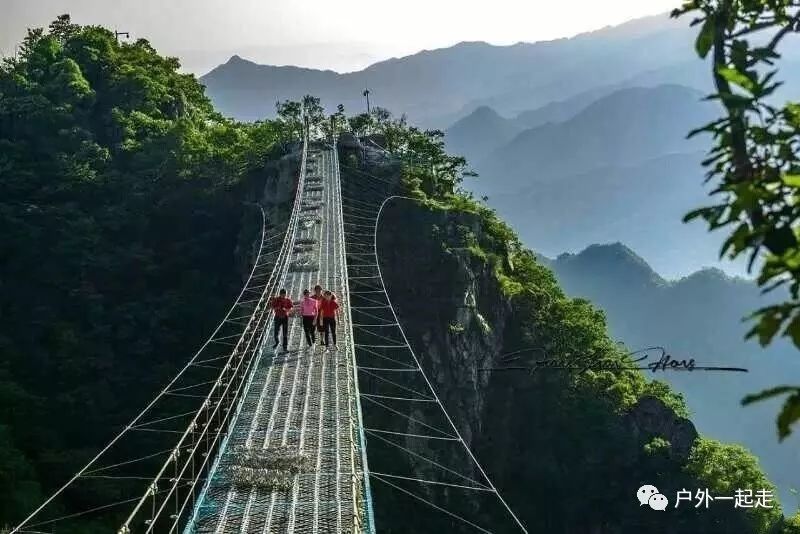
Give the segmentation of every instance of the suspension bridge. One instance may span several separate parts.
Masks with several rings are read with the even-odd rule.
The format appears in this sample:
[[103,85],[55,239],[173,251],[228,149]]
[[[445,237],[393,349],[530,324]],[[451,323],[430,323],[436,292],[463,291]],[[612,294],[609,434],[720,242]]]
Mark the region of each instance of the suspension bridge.
[[[398,513],[434,513],[446,518],[460,532],[527,532],[493,484],[447,412],[403,330],[384,283],[377,248],[377,231],[382,211],[390,202],[414,202],[398,194],[398,183],[354,169],[343,178],[336,146],[304,141],[289,220],[276,226],[268,221],[262,206],[256,206],[262,225],[250,275],[231,308],[200,349],[123,429],[67,482],[10,533],[72,533],[96,524],[92,532],[143,533],[375,533],[383,530],[404,531],[397,525],[380,525],[381,499],[375,496],[392,493],[403,497],[403,506],[418,505]],[[284,287],[294,300],[316,283],[337,294],[340,304],[337,347],[306,347],[299,319],[289,318],[288,349],[273,348],[271,297]],[[487,516],[485,502],[496,510]]]

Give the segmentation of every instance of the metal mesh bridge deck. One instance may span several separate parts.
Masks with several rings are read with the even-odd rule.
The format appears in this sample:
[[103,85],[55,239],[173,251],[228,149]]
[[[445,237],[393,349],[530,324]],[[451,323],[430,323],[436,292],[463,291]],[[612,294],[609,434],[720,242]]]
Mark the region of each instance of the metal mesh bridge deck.
[[319,344],[310,348],[306,346],[300,316],[289,317],[288,350],[272,349],[272,331],[266,335],[225,445],[185,533],[350,533],[372,531],[364,473],[364,459],[359,420],[360,415],[355,374],[346,275],[347,271],[342,226],[341,191],[337,172],[336,151],[327,148],[309,150],[304,179],[300,182],[301,214],[290,243],[292,254],[283,269],[278,286],[286,289],[290,299],[297,301],[305,288],[311,288],[318,283],[336,294],[341,306],[338,324],[338,347],[327,351]]

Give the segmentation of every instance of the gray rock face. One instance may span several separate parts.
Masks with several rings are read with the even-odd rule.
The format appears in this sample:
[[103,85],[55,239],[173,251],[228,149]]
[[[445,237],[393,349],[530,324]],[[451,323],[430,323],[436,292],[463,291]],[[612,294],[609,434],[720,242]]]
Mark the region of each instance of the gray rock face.
[[[481,229],[477,219],[469,214],[428,210],[398,199],[386,208],[379,228],[394,228],[395,232],[379,231],[378,250],[381,264],[386,266],[387,286],[400,320],[430,381],[466,443],[472,448],[482,435],[492,367],[497,360],[502,347],[504,328],[511,311],[510,303],[503,298],[490,266],[464,247],[463,236],[465,232],[479,233]],[[415,251],[415,262],[408,262],[404,256],[411,250]],[[434,475],[426,466],[420,464],[421,474]],[[471,462],[465,453],[460,465],[471,466]],[[408,440],[407,447],[420,447],[420,442]],[[481,478],[474,470],[472,476]],[[428,449],[427,455],[436,453]]]
[[270,222],[274,224],[280,224],[288,220],[297,184],[302,154],[298,151],[294,151],[289,154],[270,164],[265,170],[263,191],[261,201],[267,211]]
[[[283,231],[290,216],[301,162],[301,154],[299,150],[295,150],[279,159],[270,161],[259,175],[253,176],[247,185],[251,191],[249,195],[252,203],[259,204],[264,210],[266,218],[266,236],[268,237]],[[243,282],[247,280],[255,262],[261,235],[261,217],[256,208],[252,207],[242,210],[243,224],[235,256],[239,272]],[[274,241],[270,247],[276,246]]]
[[660,399],[650,396],[644,396],[630,409],[626,419],[630,425],[630,429],[635,435],[650,439],[654,437],[661,437],[670,443],[671,454],[675,459],[684,460],[688,457],[692,446],[698,434],[692,422],[687,419],[679,417]]

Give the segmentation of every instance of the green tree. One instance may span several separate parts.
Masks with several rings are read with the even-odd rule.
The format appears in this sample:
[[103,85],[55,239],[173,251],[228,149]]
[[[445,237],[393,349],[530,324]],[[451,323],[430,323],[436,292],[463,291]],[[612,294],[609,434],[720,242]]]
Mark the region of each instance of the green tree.
[[343,105],[339,104],[337,107],[337,111],[328,116],[327,120],[323,122],[321,130],[322,128],[323,135],[327,138],[331,138],[338,135],[347,128],[347,119]]
[[309,134],[311,136],[316,136],[322,134],[322,126],[324,125],[326,118],[325,111],[321,103],[320,98],[309,95],[305,95],[302,100],[304,112],[308,120]]
[[[713,440],[701,438],[696,443],[685,469],[697,478],[698,482],[702,483],[716,495],[735,496],[736,491],[740,489],[753,491],[754,495],[761,490],[765,490],[772,496],[776,495],[776,489],[762,472],[756,458],[741,446],[735,445],[726,445]],[[782,517],[780,509],[773,501],[768,503],[771,507],[756,507],[745,509],[754,532],[767,532],[772,525],[779,523]],[[734,471],[730,466],[737,466]]]
[[[0,281],[0,526],[15,523],[72,474],[159,389],[219,319],[242,283],[237,266],[237,244],[248,237],[242,203],[257,184],[267,159],[279,149],[277,144],[291,134],[283,121],[239,124],[216,114],[195,76],[180,73],[178,60],[160,56],[146,40],[120,44],[107,28],[74,26],[68,16],[61,16],[47,30],[32,29],[24,39],[18,59],[6,59],[0,67]],[[54,503],[66,514],[83,510],[93,494],[84,486]],[[75,533],[109,532],[109,524],[79,524]]]
[[[732,259],[749,254],[749,270],[758,269],[758,283],[766,292],[788,287],[789,300],[757,310],[752,317],[756,322],[747,337],[757,337],[761,345],[768,345],[778,334],[788,337],[800,348],[800,158],[797,151],[796,141],[800,128],[800,104],[775,105],[771,98],[779,85],[775,63],[781,57],[777,49],[788,34],[800,30],[800,4],[793,0],[747,1],[743,0],[690,0],[672,13],[674,17],[695,13],[692,24],[701,27],[696,42],[697,54],[704,59],[710,55],[715,92],[710,98],[721,102],[724,112],[723,117],[691,133],[710,133],[713,137],[714,145],[705,164],[708,168],[708,179],[716,185],[711,194],[720,202],[689,213],[685,220],[700,218],[707,222],[711,230],[726,228],[730,233],[721,250],[721,255]],[[800,386],[781,386],[744,398],[744,404],[778,396],[787,396],[777,420],[779,440],[789,435],[791,425],[800,418]]]
[[385,108],[376,106],[371,109],[371,114],[378,128],[380,128],[385,124],[391,121],[392,117],[392,113]]
[[276,103],[276,111],[278,116],[278,120],[283,124],[284,130],[290,135],[284,141],[301,140],[304,127],[303,120],[303,107],[301,102],[287,100],[285,101]]
[[348,119],[351,130],[357,135],[377,134],[381,136],[386,151],[400,160],[403,165],[404,180],[411,188],[432,197],[469,197],[469,194],[460,187],[465,176],[475,175],[468,170],[466,158],[448,155],[445,149],[444,132],[437,130],[423,130],[409,125],[405,116],[396,119],[387,109],[376,107],[371,115],[361,114]]
[[351,131],[358,136],[364,136],[371,132],[374,121],[372,117],[373,116],[363,113],[358,115],[350,117],[348,120],[348,124]]

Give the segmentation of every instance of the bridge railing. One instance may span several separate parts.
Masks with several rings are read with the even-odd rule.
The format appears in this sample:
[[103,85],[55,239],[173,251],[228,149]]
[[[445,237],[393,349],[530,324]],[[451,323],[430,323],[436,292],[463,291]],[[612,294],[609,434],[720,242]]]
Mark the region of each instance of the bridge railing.
[[[352,374],[348,379],[351,385],[350,390],[354,392],[355,416],[355,435],[352,442],[354,450],[353,457],[360,455],[362,467],[362,474],[360,479],[353,467],[352,488],[355,515],[353,528],[354,532],[369,534],[374,534],[376,529],[373,510],[372,496],[362,410],[360,399],[352,326],[353,323],[349,296],[350,290],[348,276],[347,253],[342,256],[341,264],[338,266],[348,299],[348,305],[345,310],[349,327],[347,333],[351,341],[347,344],[351,353],[347,355],[353,363],[352,368]],[[336,181],[336,194],[339,200],[339,221],[343,223],[344,217],[342,206],[342,195],[341,178],[338,154],[338,138],[333,139],[333,153]],[[337,238],[341,244],[342,250],[346,250],[346,241],[344,231],[344,225],[340,224],[337,229]]]

